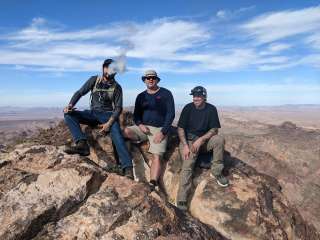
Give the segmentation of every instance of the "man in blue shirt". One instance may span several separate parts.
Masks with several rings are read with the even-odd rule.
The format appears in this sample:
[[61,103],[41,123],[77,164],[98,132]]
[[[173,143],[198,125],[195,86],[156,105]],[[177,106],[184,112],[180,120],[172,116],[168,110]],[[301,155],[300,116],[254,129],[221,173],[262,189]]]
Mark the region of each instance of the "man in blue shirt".
[[150,144],[149,152],[153,154],[153,157],[150,170],[150,183],[151,189],[154,189],[158,184],[161,171],[161,159],[166,150],[167,140],[167,136],[170,128],[175,116],[175,111],[174,100],[171,92],[165,88],[157,86],[160,80],[155,70],[147,70],[142,78],[143,81],[146,85],[147,89],[138,95],[135,102],[134,115],[134,119],[135,125],[130,127],[125,128],[124,133],[125,136],[133,141],[144,141],[149,140]]

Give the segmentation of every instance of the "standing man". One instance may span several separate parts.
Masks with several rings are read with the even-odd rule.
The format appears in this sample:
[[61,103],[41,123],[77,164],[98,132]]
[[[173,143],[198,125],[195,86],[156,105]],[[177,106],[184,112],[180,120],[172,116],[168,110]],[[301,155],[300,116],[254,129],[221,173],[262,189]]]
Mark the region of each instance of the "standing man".
[[[70,101],[69,105],[64,108],[64,116],[65,122],[69,129],[73,137],[75,143],[74,145],[65,147],[65,152],[69,154],[79,154],[83,156],[89,155],[90,151],[85,134],[81,130],[80,124],[83,124],[93,126],[99,125],[101,128],[100,133],[106,133],[110,131],[112,140],[114,142],[122,167],[125,176],[133,179],[132,160],[128,151],[121,132],[118,120],[119,115],[122,111],[122,87],[115,81],[114,77],[116,74],[109,65],[114,61],[111,59],[106,59],[102,66],[103,76],[93,76],[76,92],[74,94]],[[74,107],[80,98],[89,92],[91,90],[91,97],[90,110],[76,111]]]
[[190,95],[193,95],[193,102],[186,105],[183,109],[178,122],[178,133],[180,141],[179,150],[183,161],[177,198],[177,207],[183,210],[187,210],[187,198],[192,185],[192,174],[199,152],[208,152],[213,150],[213,159],[210,176],[214,178],[220,186],[227,187],[229,184],[228,179],[221,174],[224,167],[223,159],[224,147],[224,138],[218,134],[218,128],[221,128],[219,119],[216,107],[206,102],[207,97],[207,93],[205,88],[201,86],[197,86],[191,90]]
[[167,135],[175,116],[175,111],[174,100],[172,94],[169,90],[158,86],[160,79],[155,70],[149,70],[142,76],[142,80],[146,85],[147,89],[138,95],[135,102],[134,115],[134,119],[135,125],[130,127],[125,128],[124,132],[126,137],[134,141],[144,141],[149,140],[150,144],[149,152],[153,154],[153,157],[150,170],[150,186],[153,191],[159,183],[159,179],[161,172],[161,159],[166,150],[167,140]]

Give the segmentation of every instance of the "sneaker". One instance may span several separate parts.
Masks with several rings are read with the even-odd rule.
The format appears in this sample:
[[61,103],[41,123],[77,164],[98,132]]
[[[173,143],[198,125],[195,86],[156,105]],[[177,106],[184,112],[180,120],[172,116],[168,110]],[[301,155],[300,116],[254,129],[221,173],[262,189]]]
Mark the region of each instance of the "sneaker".
[[133,168],[131,167],[126,167],[124,170],[124,176],[125,176],[130,179],[133,180],[134,180]]
[[178,206],[176,207],[183,211],[187,211],[188,210],[188,206],[186,201],[178,201],[176,206]]
[[68,154],[78,154],[82,156],[86,156],[90,155],[90,148],[86,140],[79,140],[75,145],[67,146],[65,146],[64,152]]
[[216,176],[211,173],[210,176],[214,178],[220,186],[225,187],[229,186],[229,180],[221,174],[217,175]]
[[151,192],[154,191],[159,190],[158,183],[156,180],[150,180],[149,185],[150,190]]

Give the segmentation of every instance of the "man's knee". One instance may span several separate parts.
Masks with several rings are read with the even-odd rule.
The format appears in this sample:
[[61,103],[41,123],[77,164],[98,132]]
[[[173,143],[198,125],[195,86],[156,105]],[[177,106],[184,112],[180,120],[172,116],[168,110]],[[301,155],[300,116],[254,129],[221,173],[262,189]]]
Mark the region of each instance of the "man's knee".
[[219,135],[216,135],[210,138],[212,139],[208,140],[211,141],[213,143],[212,146],[224,146],[225,144],[225,138],[223,136]]
[[131,139],[133,134],[132,130],[130,128],[126,127],[125,127],[123,132],[124,136],[125,137]]
[[218,141],[216,142],[222,145],[225,145],[225,140],[224,136],[219,135],[215,136],[217,137],[216,141]]
[[66,113],[64,113],[64,118],[65,120],[69,120],[72,119],[72,116],[70,112]]

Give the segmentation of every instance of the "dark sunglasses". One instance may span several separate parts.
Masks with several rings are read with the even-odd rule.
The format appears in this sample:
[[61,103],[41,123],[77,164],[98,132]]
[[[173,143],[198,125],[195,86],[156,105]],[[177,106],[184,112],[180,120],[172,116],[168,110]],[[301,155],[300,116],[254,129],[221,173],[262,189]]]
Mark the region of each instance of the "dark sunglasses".
[[158,79],[154,76],[148,76],[150,77],[145,77],[146,80],[150,80],[148,79],[153,80]]

